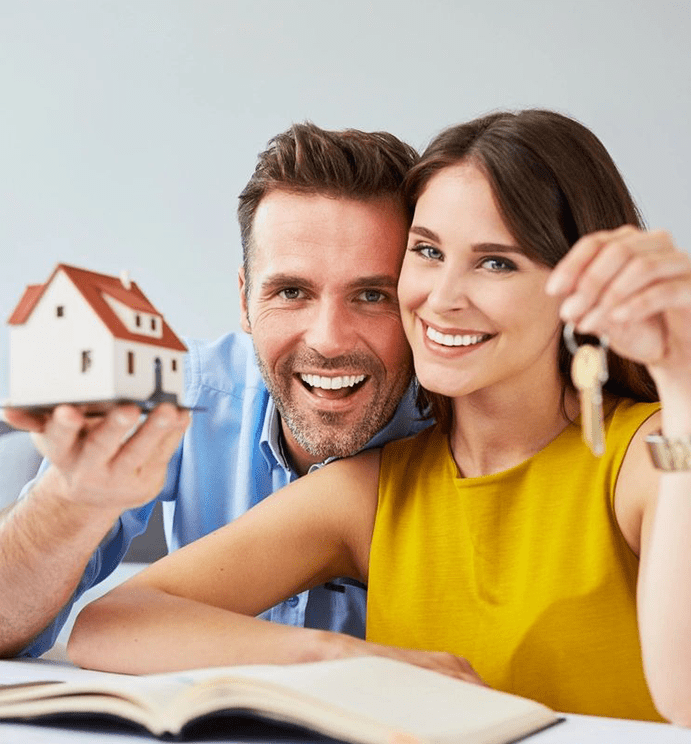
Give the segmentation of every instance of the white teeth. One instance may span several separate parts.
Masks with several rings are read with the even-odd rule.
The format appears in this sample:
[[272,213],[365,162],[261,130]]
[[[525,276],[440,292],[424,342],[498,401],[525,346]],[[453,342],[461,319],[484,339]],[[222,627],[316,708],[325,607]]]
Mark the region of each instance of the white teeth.
[[316,387],[324,389],[340,389],[344,387],[352,387],[365,379],[365,375],[358,375],[330,377],[308,374],[300,374],[302,381],[311,387]]
[[464,334],[444,334],[428,326],[426,329],[426,336],[436,343],[446,346],[469,346],[477,344],[487,338],[487,334],[476,335]]

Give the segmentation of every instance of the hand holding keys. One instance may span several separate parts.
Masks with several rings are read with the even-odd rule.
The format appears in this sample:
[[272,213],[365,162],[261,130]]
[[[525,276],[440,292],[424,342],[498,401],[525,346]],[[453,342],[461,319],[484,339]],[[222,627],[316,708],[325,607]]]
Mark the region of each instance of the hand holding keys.
[[598,346],[588,343],[578,346],[575,337],[573,324],[565,324],[564,335],[566,346],[573,355],[571,370],[572,381],[579,393],[583,439],[594,454],[600,457],[604,452],[604,434],[602,386],[608,379],[606,352],[606,341],[601,340]]

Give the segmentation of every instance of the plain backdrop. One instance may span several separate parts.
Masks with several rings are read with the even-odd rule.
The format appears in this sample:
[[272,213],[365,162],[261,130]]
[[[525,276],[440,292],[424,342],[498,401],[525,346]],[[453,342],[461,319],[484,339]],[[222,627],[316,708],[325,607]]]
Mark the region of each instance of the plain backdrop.
[[0,0],[0,317],[0,400],[8,393],[8,333],[4,323],[27,284],[44,282],[59,261],[114,275],[126,268],[179,334],[209,338],[239,328],[237,282],[240,249],[235,214],[237,196],[253,170],[256,156],[271,136],[307,118],[324,127],[391,131],[420,149],[444,126],[499,108],[548,107],[573,115],[594,130],[614,155],[650,226],[668,228],[683,247],[691,247],[691,54],[691,3],[685,0],[515,0],[447,1],[378,0]]

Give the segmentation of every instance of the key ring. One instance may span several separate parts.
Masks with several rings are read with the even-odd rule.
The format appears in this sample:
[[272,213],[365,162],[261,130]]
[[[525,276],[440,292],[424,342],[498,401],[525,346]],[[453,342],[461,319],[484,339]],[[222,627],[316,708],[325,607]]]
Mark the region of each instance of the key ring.
[[[575,327],[573,323],[566,323],[563,330],[563,337],[567,348],[573,356],[575,355],[579,347],[575,337]],[[605,350],[608,348],[608,337],[603,335],[602,337],[593,336],[598,339],[599,346]]]

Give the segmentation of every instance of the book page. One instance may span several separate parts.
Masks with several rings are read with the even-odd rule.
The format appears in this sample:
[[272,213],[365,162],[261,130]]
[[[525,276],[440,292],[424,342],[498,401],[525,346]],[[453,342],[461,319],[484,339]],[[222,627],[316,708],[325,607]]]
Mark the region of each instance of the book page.
[[546,707],[533,701],[451,678],[436,672],[380,657],[359,657],[361,658],[279,666],[260,665],[196,670],[177,675],[178,681],[197,682],[227,675],[229,684],[240,685],[242,679],[247,680],[248,692],[260,681],[271,686],[273,694],[281,696],[281,690],[287,691],[294,702],[319,702],[318,707],[338,717],[357,718],[363,721],[401,731],[432,741],[457,741],[459,732],[477,732],[494,727],[502,742],[515,729],[514,722],[525,732],[532,730],[535,726],[557,720],[557,716]]
[[[0,687],[0,713],[9,711],[13,701],[26,706],[27,713],[70,711],[103,711],[141,722],[145,720],[155,734],[168,730],[174,733],[189,720],[210,713],[232,709],[254,711],[272,719],[300,724],[331,736],[354,742],[392,744],[474,742],[480,744],[493,744],[512,740],[558,719],[554,713],[539,703],[465,682],[405,663],[376,656],[290,665],[257,665],[206,669],[138,677],[44,666],[37,670],[33,681],[40,682],[62,676],[65,684],[12,687]],[[28,675],[17,670],[16,683],[26,683]],[[25,662],[16,662],[26,673]]]

